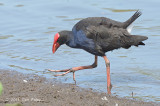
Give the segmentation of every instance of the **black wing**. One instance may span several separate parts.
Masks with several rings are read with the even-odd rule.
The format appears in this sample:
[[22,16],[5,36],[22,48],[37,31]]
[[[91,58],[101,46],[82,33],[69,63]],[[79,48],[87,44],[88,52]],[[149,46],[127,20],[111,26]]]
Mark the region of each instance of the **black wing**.
[[103,25],[102,25],[97,27],[93,26],[89,26],[85,29],[87,29],[85,32],[85,33],[87,37],[88,38],[93,39],[93,40],[99,49],[100,47],[102,51],[105,52],[115,49],[117,49],[121,47],[128,48],[132,45],[131,35],[127,32],[127,30],[122,28],[114,27],[109,28]]
[[123,27],[124,25],[124,23],[112,20],[108,18],[104,17],[91,17],[83,19],[76,24],[73,28],[74,29],[76,29],[76,31],[83,30],[84,31],[88,30],[86,28],[91,26],[95,26],[96,27],[102,25],[108,28],[115,27]]

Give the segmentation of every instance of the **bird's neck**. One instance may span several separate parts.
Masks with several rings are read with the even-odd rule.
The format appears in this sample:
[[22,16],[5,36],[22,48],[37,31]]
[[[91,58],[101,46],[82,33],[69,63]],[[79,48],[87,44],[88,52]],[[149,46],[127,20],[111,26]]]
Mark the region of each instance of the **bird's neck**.
[[73,48],[77,48],[77,45],[75,41],[74,34],[73,35],[72,31],[68,31],[67,34],[67,40],[66,45]]

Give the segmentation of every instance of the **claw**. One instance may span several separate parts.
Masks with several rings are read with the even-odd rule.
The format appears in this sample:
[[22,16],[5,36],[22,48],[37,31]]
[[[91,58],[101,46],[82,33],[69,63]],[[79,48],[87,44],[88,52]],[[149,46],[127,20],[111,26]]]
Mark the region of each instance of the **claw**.
[[44,71],[48,71],[50,69],[44,69]]
[[44,69],[44,71],[42,71],[43,74],[47,73],[49,69]]
[[57,75],[52,75],[55,77],[57,77]]

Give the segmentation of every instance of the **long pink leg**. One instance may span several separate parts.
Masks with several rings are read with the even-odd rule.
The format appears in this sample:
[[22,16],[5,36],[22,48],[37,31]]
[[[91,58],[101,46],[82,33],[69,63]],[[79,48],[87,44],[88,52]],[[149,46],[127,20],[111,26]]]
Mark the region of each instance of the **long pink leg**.
[[110,63],[107,57],[105,56],[103,56],[104,59],[106,64],[107,78],[107,90],[108,94],[111,94],[111,88],[112,88],[110,76]]
[[65,72],[65,73],[54,75],[55,76],[62,76],[67,74],[71,72],[73,72],[73,79],[75,82],[76,84],[75,75],[75,71],[86,69],[89,69],[97,67],[97,61],[98,57],[96,56],[95,55],[95,60],[93,64],[92,65],[84,66],[74,67],[70,69],[60,70],[52,70],[48,69],[48,71],[55,72]]

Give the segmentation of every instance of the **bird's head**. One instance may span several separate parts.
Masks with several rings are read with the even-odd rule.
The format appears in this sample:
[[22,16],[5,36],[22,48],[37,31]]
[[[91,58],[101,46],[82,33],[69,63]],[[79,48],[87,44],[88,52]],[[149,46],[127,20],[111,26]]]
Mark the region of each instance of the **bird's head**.
[[57,33],[56,33],[54,37],[54,41],[52,49],[52,51],[54,54],[59,47],[67,42],[68,37],[67,34],[68,36],[67,31],[62,31]]

